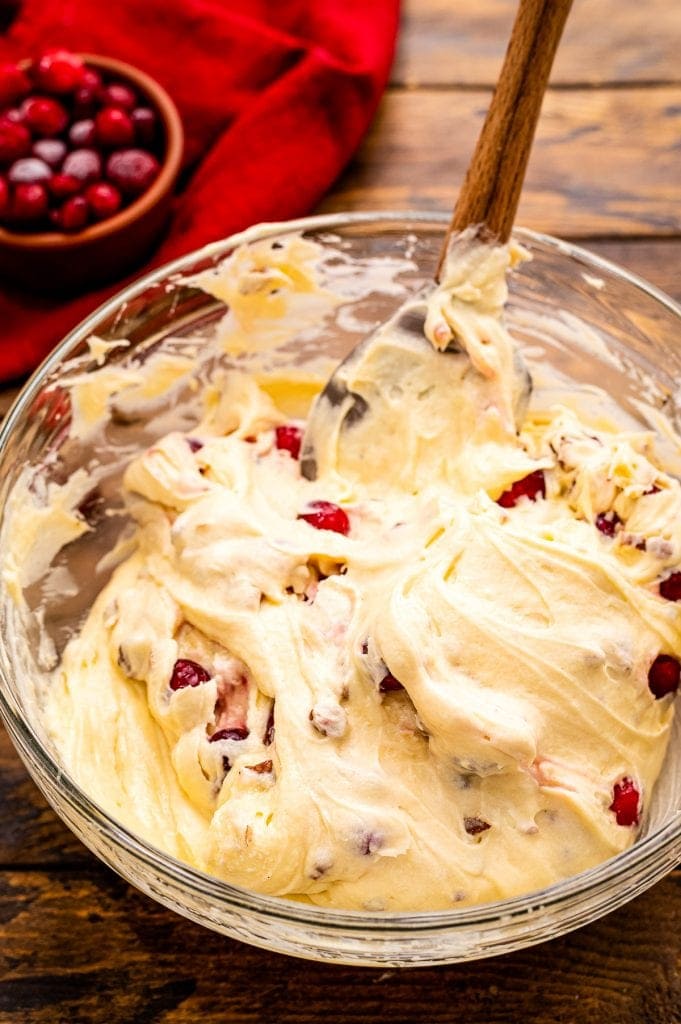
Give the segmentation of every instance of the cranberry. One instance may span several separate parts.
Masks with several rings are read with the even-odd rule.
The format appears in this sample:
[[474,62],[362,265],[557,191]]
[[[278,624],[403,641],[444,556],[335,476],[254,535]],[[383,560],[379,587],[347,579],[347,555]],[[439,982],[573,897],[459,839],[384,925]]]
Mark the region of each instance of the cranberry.
[[48,189],[53,196],[58,199],[64,199],[76,194],[81,189],[82,185],[81,181],[77,178],[69,174],[58,173],[53,175],[48,184]]
[[613,786],[613,801],[609,808],[615,813],[617,824],[621,826],[633,826],[638,824],[639,818],[640,795],[633,781],[628,777],[624,777]]
[[2,176],[0,176],[0,216],[2,216],[7,210],[9,203],[9,190],[7,180]]
[[62,167],[62,173],[73,176],[83,183],[88,183],[98,179],[102,176],[102,162],[100,156],[95,150],[89,148],[75,149],[67,156]]
[[138,107],[132,111],[130,116],[134,127],[136,141],[143,146],[152,146],[155,142],[157,126],[157,119],[156,115],[152,109],[145,107]]
[[117,107],[110,106],[102,108],[96,116],[95,125],[97,139],[100,144],[108,148],[127,146],[133,142],[134,136],[134,127],[128,112]]
[[94,143],[96,135],[94,119],[86,118],[74,122],[69,129],[68,135],[70,143],[75,147],[87,147]]
[[8,163],[25,156],[31,151],[31,135],[24,125],[11,121],[4,117],[0,121],[0,163]]
[[22,110],[19,108],[10,108],[1,116],[5,119],[13,123],[23,123],[25,119]]
[[483,820],[477,817],[464,817],[464,827],[466,832],[470,835],[478,835],[491,828],[490,824]]
[[526,497],[533,501],[537,500],[538,497],[545,497],[545,480],[543,470],[536,470],[525,477],[513,483],[510,489],[504,491],[497,500],[497,503],[504,508],[513,508],[522,497]]
[[25,100],[21,108],[26,124],[34,134],[41,136],[48,137],[59,135],[65,128],[68,122],[68,115],[61,103],[50,97],[35,96]]
[[659,584],[659,591],[661,596],[668,600],[675,601],[681,600],[681,571],[676,571],[671,574]]
[[62,140],[56,139],[40,139],[34,143],[32,149],[33,155],[41,159],[53,169],[57,168],[62,162],[67,152],[67,146]]
[[17,160],[13,163],[9,169],[8,174],[9,181],[14,184],[23,183],[29,183],[29,184],[47,181],[52,175],[50,168],[44,161],[36,157],[28,157]]
[[176,691],[189,686],[194,687],[208,681],[211,677],[209,673],[199,664],[189,659],[178,659],[174,665],[169,685],[171,690]]
[[38,220],[46,214],[48,205],[47,193],[43,184],[20,182],[14,189],[10,210],[11,216],[17,220],[26,221]]
[[209,738],[209,742],[217,742],[223,740],[245,740],[249,734],[248,728],[242,727],[234,727],[232,728],[220,729],[215,731]]
[[30,91],[31,83],[25,71],[15,64],[3,62],[0,66],[0,107],[4,107],[22,98]]
[[86,86],[82,86],[76,91],[73,101],[73,111],[76,117],[81,118],[89,118],[95,113],[97,106],[97,91]]
[[605,513],[603,512],[597,514],[595,521],[595,526],[600,532],[609,537],[614,537],[617,526],[621,524],[619,516],[613,511]]
[[299,457],[303,433],[300,427],[292,425],[286,425],[282,426],[277,426],[275,430],[276,446],[278,450],[287,450],[296,461]]
[[659,699],[677,691],[681,680],[681,666],[676,658],[668,655],[658,655],[653,662],[648,673],[648,685],[655,698]]
[[114,153],[109,157],[106,168],[106,177],[119,188],[124,195],[132,197],[141,194],[152,184],[160,169],[160,165],[153,155],[143,150],[137,149],[124,149]]
[[136,93],[128,86],[122,83],[112,83],[102,88],[100,95],[100,99],[103,104],[122,109],[122,110],[131,111],[137,106],[138,99]]
[[205,445],[198,439],[191,437],[186,438],[188,445],[193,454],[202,449]]
[[379,691],[383,693],[400,691],[404,689],[404,687],[392,674],[388,672],[379,683]]
[[272,772],[273,766],[273,762],[270,760],[266,760],[257,764],[249,766],[251,770],[259,774]]
[[309,503],[307,512],[300,513],[297,518],[305,521],[317,529],[327,530],[347,535],[350,529],[350,523],[348,517],[342,508],[328,501],[319,500]]
[[85,66],[82,73],[80,88],[88,88],[99,93],[102,87],[102,79],[100,73],[94,68]]
[[85,195],[93,215],[97,220],[104,220],[114,215],[121,208],[122,198],[116,187],[105,182],[97,182],[87,187]]
[[73,97],[73,110],[76,117],[89,117],[94,113],[99,104],[99,94],[101,87],[101,78],[97,72],[92,69],[86,68],[84,72],[83,82],[76,90]]
[[87,201],[83,196],[75,195],[65,201],[63,205],[57,210],[53,212],[53,219],[55,224],[65,231],[76,231],[81,229],[87,224],[89,217],[89,206]]
[[72,93],[81,83],[83,79],[84,66],[82,58],[64,49],[55,49],[46,52],[39,58],[34,67],[34,76],[38,85],[49,93],[60,94]]

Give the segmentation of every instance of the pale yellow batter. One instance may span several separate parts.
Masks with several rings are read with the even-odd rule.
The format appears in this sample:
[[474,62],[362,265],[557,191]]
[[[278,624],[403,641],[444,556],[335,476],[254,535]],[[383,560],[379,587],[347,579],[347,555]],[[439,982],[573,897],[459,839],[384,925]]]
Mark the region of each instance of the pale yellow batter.
[[[661,663],[672,678],[681,649],[681,604],[661,596],[659,585],[681,566],[681,488],[649,459],[650,435],[595,431],[562,406],[529,415],[517,433],[517,383],[512,345],[501,321],[509,251],[486,249],[465,267],[455,258],[443,287],[430,299],[426,330],[435,347],[374,405],[372,415],[344,443],[334,436],[319,454],[317,479],[308,481],[275,428],[296,426],[250,378],[229,370],[206,402],[206,417],[190,435],[170,434],[129,465],[124,482],[138,526],[136,551],[116,572],[58,667],[48,698],[46,720],[67,768],[91,796],[132,829],[170,853],[242,887],[336,907],[379,910],[449,908],[531,891],[596,864],[632,844],[662,764],[673,713],[673,692],[655,697]],[[356,391],[375,385],[376,350],[352,372]],[[333,529],[325,529],[312,502],[330,502]],[[453,337],[464,354],[441,353]]]

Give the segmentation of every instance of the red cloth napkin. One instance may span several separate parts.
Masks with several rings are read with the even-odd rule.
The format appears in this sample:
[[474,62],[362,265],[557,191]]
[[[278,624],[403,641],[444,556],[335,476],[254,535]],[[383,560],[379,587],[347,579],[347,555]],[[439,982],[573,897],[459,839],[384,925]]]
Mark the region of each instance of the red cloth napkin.
[[[389,73],[397,28],[398,0],[117,0],[24,0],[18,18],[0,39],[0,61],[36,56],[44,47],[61,45],[75,51],[99,53],[124,60],[153,75],[175,99],[185,127],[187,184],[177,199],[169,232],[152,260],[133,276],[257,221],[285,219],[307,213],[327,190],[355,150],[371,120]],[[40,299],[0,286],[0,379],[13,379],[31,370],[72,327],[122,285],[118,283],[65,302]]]

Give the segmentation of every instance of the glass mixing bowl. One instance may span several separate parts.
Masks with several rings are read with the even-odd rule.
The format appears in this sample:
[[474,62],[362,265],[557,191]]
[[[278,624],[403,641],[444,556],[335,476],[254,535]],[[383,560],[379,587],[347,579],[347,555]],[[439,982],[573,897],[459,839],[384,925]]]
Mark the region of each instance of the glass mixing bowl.
[[[98,371],[102,364],[143,363],[165,338],[178,352],[198,352],[220,323],[226,307],[187,279],[214,266],[237,245],[300,231],[327,250],[326,271],[346,297],[268,355],[273,364],[306,366],[323,354],[339,358],[432,275],[446,221],[442,214],[380,214],[330,215],[252,229],[161,268],[120,293],[74,330],[42,365],[23,390],[0,429],[0,505],[5,525],[13,488],[23,471],[62,481],[80,465],[103,469],[97,491],[82,512],[91,518],[93,530],[56,556],[49,587],[36,580],[25,594],[33,614],[19,618],[3,583],[0,656],[0,711],[15,746],[40,789],[61,818],[99,858],[152,898],[208,928],[268,949],[331,962],[392,966],[448,963],[503,953],[560,935],[618,907],[657,881],[681,859],[681,734],[678,720],[645,832],[631,848],[585,873],[522,896],[461,910],[403,913],[336,911],[247,891],[203,874],[146,843],[97,806],[64,769],[41,723],[38,685],[46,670],[40,632],[48,632],[58,653],[110,571],[100,560],[125,524],[123,515],[102,515],[102,505],[120,512],[120,465],[168,429],[167,406],[187,425],[193,421],[193,390],[176,388],[164,403],[150,402],[145,413],[126,416],[103,396],[110,421],[97,443],[70,439],[68,413],[60,384]],[[679,429],[677,381],[681,366],[681,308],[645,282],[575,246],[522,230],[516,235],[533,257],[511,276],[507,320],[546,396],[566,378],[581,384],[584,402],[607,411],[609,393],[629,420],[646,427],[662,415]],[[63,594],[56,585],[64,561],[79,584]],[[681,471],[673,440],[667,438],[665,455],[673,472]],[[127,339],[129,346],[88,346],[91,335],[104,340]]]

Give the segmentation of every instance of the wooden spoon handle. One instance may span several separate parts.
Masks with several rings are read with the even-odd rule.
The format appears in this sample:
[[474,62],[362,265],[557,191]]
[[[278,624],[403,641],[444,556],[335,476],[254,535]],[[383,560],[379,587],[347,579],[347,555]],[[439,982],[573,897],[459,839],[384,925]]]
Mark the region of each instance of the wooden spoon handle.
[[478,224],[483,234],[504,243],[510,237],[541,105],[556,50],[573,0],[519,0],[519,5],[500,76],[445,238],[436,275],[438,282],[451,235]]

